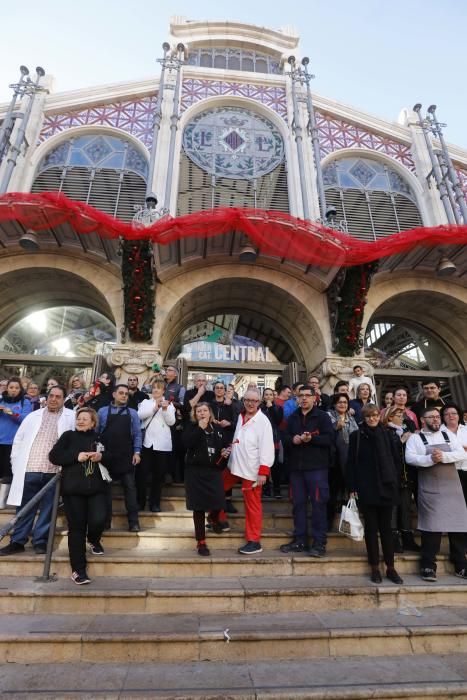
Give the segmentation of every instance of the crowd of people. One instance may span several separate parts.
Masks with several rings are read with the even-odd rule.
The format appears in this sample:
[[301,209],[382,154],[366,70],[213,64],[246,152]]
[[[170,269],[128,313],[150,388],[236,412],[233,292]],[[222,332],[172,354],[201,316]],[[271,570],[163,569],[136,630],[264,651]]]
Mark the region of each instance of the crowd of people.
[[[228,514],[237,512],[232,500],[232,488],[240,483],[245,509],[245,544],[237,550],[244,555],[261,553],[262,501],[283,498],[282,485],[288,484],[294,524],[293,539],[279,548],[284,554],[307,553],[312,557],[325,557],[328,532],[336,526],[336,516],[349,497],[356,498],[362,515],[371,581],[381,583],[379,539],[389,581],[403,583],[394,565],[394,554],[409,550],[420,554],[420,575],[424,581],[436,581],[436,560],[443,532],[448,534],[450,555],[456,575],[467,580],[467,429],[464,411],[441,398],[440,382],[429,379],[422,385],[423,396],[409,407],[409,391],[402,385],[384,395],[382,408],[377,407],[374,383],[357,364],[351,381],[338,380],[332,396],[322,393],[320,377],[312,375],[290,387],[282,384],[261,391],[251,383],[240,401],[233,386],[217,380],[210,389],[203,373],[195,375],[193,388],[187,390],[179,382],[177,369],[171,365],[164,371],[156,367],[146,386],[140,387],[137,375],[129,376],[126,383],[117,383],[107,371],[88,390],[79,374],[72,377],[67,389],[51,378],[43,395],[36,384],[15,377],[1,382],[0,419],[0,477],[2,484],[11,484],[7,503],[21,509],[61,470],[61,492],[68,525],[68,543],[72,577],[76,584],[88,583],[86,548],[94,555],[103,555],[102,533],[112,527],[112,481],[121,482],[130,532],[140,532],[139,512],[146,510],[161,513],[161,498],[167,478],[185,483],[186,505],[192,513],[198,555],[210,556],[205,532],[229,532]],[[35,553],[44,555],[51,522],[54,489],[47,489],[38,504],[14,527],[9,544],[0,549],[1,556],[23,552],[30,537]],[[415,540],[412,524],[417,510],[421,544]]]

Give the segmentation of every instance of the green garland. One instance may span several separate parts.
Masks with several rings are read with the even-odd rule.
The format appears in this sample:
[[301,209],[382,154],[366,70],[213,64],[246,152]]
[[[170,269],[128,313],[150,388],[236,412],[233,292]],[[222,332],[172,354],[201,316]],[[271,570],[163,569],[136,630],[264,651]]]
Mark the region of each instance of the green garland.
[[340,356],[352,356],[358,353],[364,341],[361,336],[362,322],[368,292],[372,276],[376,270],[378,263],[368,263],[368,264],[347,268],[345,279],[339,294],[341,300],[338,305],[338,316],[335,331],[336,350]]
[[144,240],[137,241],[124,241],[122,245],[122,270],[124,301],[124,325],[129,334],[130,340],[138,342],[151,342],[155,315],[155,302],[154,277],[152,263],[152,245],[150,241]]

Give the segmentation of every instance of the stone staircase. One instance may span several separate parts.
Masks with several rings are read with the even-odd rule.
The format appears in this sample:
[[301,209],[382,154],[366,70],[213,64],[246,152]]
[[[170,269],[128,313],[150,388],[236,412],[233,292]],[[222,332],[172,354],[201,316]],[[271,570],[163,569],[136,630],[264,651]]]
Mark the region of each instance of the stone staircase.
[[[418,556],[409,554],[397,557],[397,568],[405,580],[401,587],[386,581],[379,587],[369,582],[363,544],[355,543],[337,534],[330,534],[326,558],[281,555],[277,547],[290,539],[292,523],[287,500],[265,502],[263,553],[247,557],[236,554],[243,541],[243,505],[240,497],[233,499],[240,512],[230,518],[231,533],[208,536],[212,557],[202,558],[195,553],[191,513],[185,512],[182,486],[166,487],[161,514],[141,513],[141,533],[127,533],[122,498],[115,490],[113,529],[104,536],[105,556],[89,556],[92,585],[80,587],[71,582],[63,517],[60,517],[52,566],[55,582],[36,581],[41,574],[43,561],[28,548],[25,553],[0,559],[0,694],[6,698],[155,698],[172,699],[266,698],[270,700],[382,698],[467,698],[467,584],[454,576],[446,555],[440,555],[438,583],[429,585],[418,578]],[[12,511],[0,511],[0,523],[10,518]]]

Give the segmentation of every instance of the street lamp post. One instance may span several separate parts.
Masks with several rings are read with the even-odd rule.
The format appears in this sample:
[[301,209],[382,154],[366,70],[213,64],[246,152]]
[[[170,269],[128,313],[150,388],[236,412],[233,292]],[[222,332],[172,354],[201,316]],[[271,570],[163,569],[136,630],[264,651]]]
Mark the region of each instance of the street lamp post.
[[[45,89],[39,85],[41,79],[45,74],[44,70],[41,66],[36,67],[36,75],[34,80],[30,78],[28,69],[24,66],[20,67],[21,75],[21,79],[17,84],[13,85],[14,93],[10,107],[8,118],[8,123],[2,136],[3,142],[2,149],[7,158],[6,168],[0,186],[0,193],[4,193],[7,191],[13,171],[16,165],[18,156],[25,141],[25,135],[35,98],[38,93]],[[15,114],[14,109],[17,99],[21,94],[21,97],[27,96],[29,99],[24,113]],[[13,117],[15,119],[21,119],[21,124],[17,131],[15,140],[8,149],[9,139],[14,125],[12,121]]]
[[439,123],[436,114],[436,105],[430,105],[427,110],[430,117],[426,117],[432,132],[438,138],[441,145],[442,156],[447,170],[447,175],[452,185],[457,204],[461,212],[464,223],[467,224],[467,202],[449,153],[442,130],[442,127],[447,125]]

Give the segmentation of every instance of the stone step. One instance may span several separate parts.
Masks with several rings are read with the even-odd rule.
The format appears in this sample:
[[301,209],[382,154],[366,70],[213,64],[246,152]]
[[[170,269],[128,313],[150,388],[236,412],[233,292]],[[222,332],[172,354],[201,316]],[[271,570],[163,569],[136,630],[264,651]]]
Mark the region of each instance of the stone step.
[[211,662],[163,663],[146,663],[125,661],[121,663],[68,663],[64,674],[62,665],[44,662],[5,664],[0,667],[0,694],[13,700],[50,700],[58,697],[62,700],[101,698],[109,700],[218,700],[225,698],[240,700],[363,700],[369,698],[376,700],[393,700],[398,697],[407,700],[457,700],[467,697],[467,657],[462,654],[427,654],[417,656],[415,665],[413,656],[362,656],[340,657],[337,674],[335,658],[295,660]]
[[39,700],[83,698],[104,698],[108,700],[126,700],[156,698],[160,700],[296,700],[365,700],[369,698],[384,700],[428,698],[432,700],[458,700],[467,697],[467,657],[462,654],[424,654],[416,657],[416,664],[413,656],[341,657],[337,674],[335,658],[279,661],[254,661],[219,663],[209,661],[181,663],[146,663],[125,661],[121,663],[68,663],[63,674],[63,666],[50,663],[14,664],[2,664],[0,676],[0,693],[4,696],[16,700],[35,697]]
[[373,585],[365,575],[341,576],[311,576],[307,575],[198,578],[191,577],[139,578],[95,577],[89,586],[78,587],[70,578],[69,574],[52,582],[37,581],[31,577],[0,576],[0,613],[44,614],[55,613],[101,614],[106,613],[226,613],[318,612],[338,610],[383,610],[396,609],[402,620],[424,615],[424,608],[438,606],[465,606],[467,602],[467,587],[463,581],[450,575],[440,575],[437,583],[425,584],[418,576],[411,574],[404,575],[404,585],[396,586],[385,579],[381,585]]
[[44,615],[0,615],[0,662],[33,663],[49,658],[58,663],[92,662],[98,659],[100,663],[217,661],[232,662],[362,656],[422,656],[427,653],[450,654],[467,653],[467,609],[463,606],[425,608],[421,617],[407,617],[399,615],[397,610],[362,611],[347,610],[310,612],[209,614],[93,614],[75,615],[51,613]]
[[[281,514],[291,516],[292,510],[292,506],[291,502],[287,497],[280,500],[276,499],[263,499],[262,504],[264,514],[273,514],[277,515]],[[185,495],[181,496],[166,496],[163,494],[161,501],[161,507],[162,513],[187,512]],[[0,525],[5,523],[13,517],[16,509],[9,507],[0,510]],[[124,511],[124,500],[122,495],[113,494],[113,509],[116,511]],[[232,501],[241,516],[245,512],[243,499],[241,498],[233,498]],[[64,515],[62,507],[59,512]],[[150,512],[148,507],[144,512]]]
[[[116,577],[120,578],[145,577],[157,578],[170,577],[180,578],[185,577],[266,576],[329,576],[368,575],[368,565],[363,549],[352,551],[330,547],[327,556],[318,559],[305,555],[295,556],[285,555],[276,550],[265,551],[260,554],[247,556],[238,554],[226,541],[227,535],[217,538],[213,535],[207,540],[211,550],[211,557],[201,557],[193,551],[181,551],[175,544],[174,535],[167,536],[167,542],[172,543],[171,550],[137,548],[137,536],[126,532],[128,548],[134,541],[135,549],[108,549],[104,556],[88,555],[89,568],[88,573],[92,576]],[[0,576],[42,576],[43,556],[34,554],[28,547],[25,552],[0,558]],[[419,572],[419,556],[415,554],[405,554],[396,556],[396,568],[402,576]],[[67,578],[71,572],[66,550],[60,548],[53,553],[51,572]],[[453,573],[453,568],[446,553],[438,556],[438,574]]]
[[[142,528],[147,529],[163,527],[167,530],[193,531],[193,512],[179,509],[153,513],[149,511],[140,511],[139,516],[139,521]],[[293,519],[291,514],[264,511],[263,516],[263,529],[277,529],[283,532],[288,530],[292,533],[293,525]],[[128,520],[121,502],[116,502],[113,512],[112,521],[112,526],[118,529],[128,527]],[[244,513],[228,514],[229,523],[238,530],[242,530],[245,525]],[[15,514],[4,510],[0,512],[0,525],[6,524]],[[56,524],[60,528],[66,528],[66,518],[64,512],[60,509]]]

